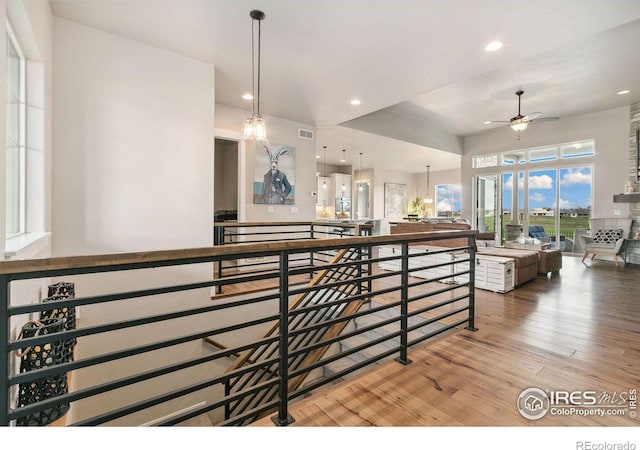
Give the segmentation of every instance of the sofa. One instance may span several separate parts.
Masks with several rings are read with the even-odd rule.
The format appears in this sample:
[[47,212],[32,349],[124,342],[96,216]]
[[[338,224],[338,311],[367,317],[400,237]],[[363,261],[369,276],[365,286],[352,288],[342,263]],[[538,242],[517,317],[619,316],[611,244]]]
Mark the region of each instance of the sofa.
[[540,256],[538,251],[534,251],[499,247],[477,247],[477,254],[482,254],[494,256],[505,257],[514,259],[515,274],[514,283],[516,287],[521,285],[536,278],[538,274],[538,264],[540,260]]
[[[449,223],[441,222],[390,222],[390,234],[396,234],[413,233],[437,231],[461,231],[470,230],[471,226],[466,223],[453,222]],[[435,241],[427,241],[416,243],[417,244],[433,245],[445,247],[462,247],[468,245],[468,238],[452,238]]]

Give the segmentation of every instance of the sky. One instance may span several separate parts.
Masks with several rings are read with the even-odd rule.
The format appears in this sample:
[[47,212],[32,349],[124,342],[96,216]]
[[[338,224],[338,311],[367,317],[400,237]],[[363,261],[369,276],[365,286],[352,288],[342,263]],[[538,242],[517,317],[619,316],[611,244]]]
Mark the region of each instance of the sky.
[[446,184],[442,185],[436,185],[436,205],[437,203],[436,211],[457,212],[461,212],[461,184]]
[[[591,206],[591,196],[592,178],[591,167],[582,167],[580,168],[569,168],[529,171],[528,190],[528,199],[529,209],[540,208],[555,208],[557,200],[557,190],[559,184],[559,209],[587,208]],[[503,174],[503,209],[511,209],[513,185],[513,174]],[[519,205],[523,205],[524,192],[523,187],[524,173],[520,172],[519,177]]]

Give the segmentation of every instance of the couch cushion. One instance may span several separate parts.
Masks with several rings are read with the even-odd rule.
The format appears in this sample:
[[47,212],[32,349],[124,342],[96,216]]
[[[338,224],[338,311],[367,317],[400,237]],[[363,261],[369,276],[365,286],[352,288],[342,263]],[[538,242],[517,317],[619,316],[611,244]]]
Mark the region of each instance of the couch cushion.
[[593,237],[593,243],[600,244],[613,244],[623,236],[624,230],[622,229],[601,229],[596,231],[595,235]]
[[512,258],[514,259],[516,268],[525,267],[538,263],[539,259],[539,255],[537,251],[532,251],[516,249],[511,249],[499,247],[486,247],[484,248],[478,248],[476,253]]
[[529,233],[530,237],[537,238],[544,238],[548,237],[548,235],[545,231],[543,226],[530,226],[529,229]]

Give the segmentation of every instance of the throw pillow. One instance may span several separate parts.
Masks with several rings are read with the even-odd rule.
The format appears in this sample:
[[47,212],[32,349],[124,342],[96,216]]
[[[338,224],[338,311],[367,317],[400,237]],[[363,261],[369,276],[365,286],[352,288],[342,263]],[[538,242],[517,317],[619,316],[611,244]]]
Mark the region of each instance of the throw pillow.
[[622,238],[624,231],[621,229],[607,229],[603,230],[597,230],[593,238],[593,243],[611,244],[615,243],[618,239]]

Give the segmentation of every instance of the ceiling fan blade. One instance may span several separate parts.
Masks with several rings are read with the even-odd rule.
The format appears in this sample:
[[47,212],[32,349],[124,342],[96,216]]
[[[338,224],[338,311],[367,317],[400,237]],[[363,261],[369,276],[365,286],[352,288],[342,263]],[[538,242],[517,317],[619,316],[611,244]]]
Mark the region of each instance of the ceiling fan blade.
[[510,123],[510,121],[498,120],[491,120],[493,121],[488,121],[487,125],[488,124],[499,123]]
[[530,120],[530,122],[536,122],[551,121],[555,121],[559,120],[559,117],[544,117],[533,120]]
[[497,127],[485,130],[484,132],[488,133],[498,131],[508,127],[510,126],[507,124],[505,125],[497,126]]
[[530,121],[535,119],[541,116],[543,114],[540,112],[534,112],[525,116],[526,119]]

